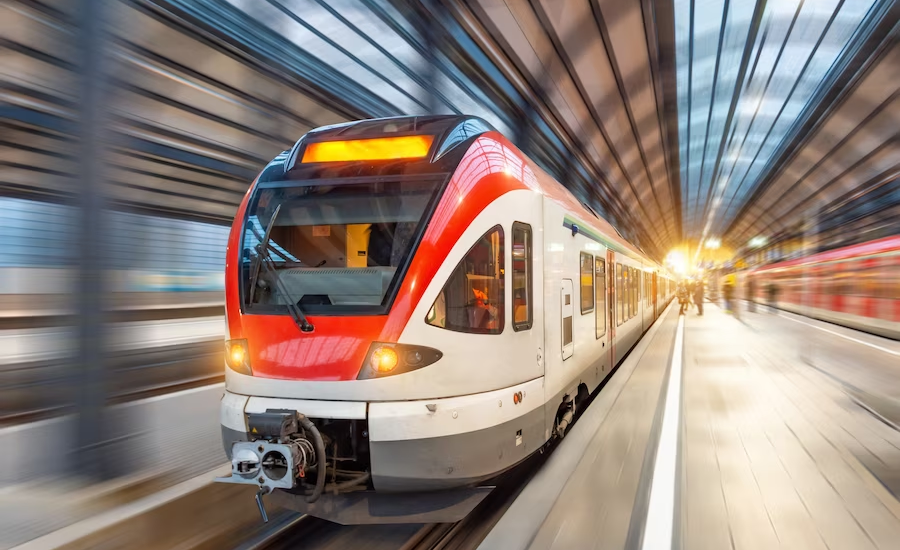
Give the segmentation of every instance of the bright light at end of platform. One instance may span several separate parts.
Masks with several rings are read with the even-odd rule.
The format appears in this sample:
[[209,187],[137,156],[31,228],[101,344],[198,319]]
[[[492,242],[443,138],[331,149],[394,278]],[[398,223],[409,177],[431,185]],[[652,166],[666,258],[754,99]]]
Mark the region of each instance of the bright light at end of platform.
[[719,249],[721,246],[721,240],[716,238],[711,238],[706,240],[705,244],[705,248],[710,249]]
[[675,273],[683,275],[687,272],[687,261],[683,253],[679,251],[671,251],[666,258],[666,263]]
[[758,236],[753,238],[748,242],[749,246],[754,248],[762,246],[767,243],[767,238],[762,236]]

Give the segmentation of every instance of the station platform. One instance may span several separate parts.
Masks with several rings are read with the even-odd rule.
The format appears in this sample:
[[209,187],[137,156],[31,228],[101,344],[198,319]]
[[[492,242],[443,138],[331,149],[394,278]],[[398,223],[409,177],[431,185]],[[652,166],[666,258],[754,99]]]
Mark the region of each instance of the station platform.
[[900,547],[900,343],[764,307],[750,313],[742,303],[738,318],[707,302],[703,317],[695,309],[679,317],[677,305],[671,307],[629,355],[578,422],[480,545],[482,549],[519,548],[670,548],[697,549],[751,548],[892,549]]

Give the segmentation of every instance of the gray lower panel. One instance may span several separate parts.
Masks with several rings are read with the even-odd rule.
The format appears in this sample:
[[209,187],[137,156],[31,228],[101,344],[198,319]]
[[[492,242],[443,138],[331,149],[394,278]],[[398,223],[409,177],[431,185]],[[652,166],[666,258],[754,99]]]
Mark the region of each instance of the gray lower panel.
[[[545,443],[544,432],[544,407],[538,408],[509,422],[482,430],[445,437],[381,442],[370,442],[370,448],[373,484],[377,491],[424,491],[445,489],[477,484],[511,467],[539,449]],[[521,430],[521,445],[516,445],[517,433]]]

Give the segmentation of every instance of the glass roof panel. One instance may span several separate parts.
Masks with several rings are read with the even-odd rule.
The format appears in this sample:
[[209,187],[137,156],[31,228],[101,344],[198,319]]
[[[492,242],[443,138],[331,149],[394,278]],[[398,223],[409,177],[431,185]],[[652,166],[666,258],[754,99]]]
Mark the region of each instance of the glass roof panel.
[[[440,94],[436,112],[441,114],[464,113],[483,117],[501,131],[508,131],[507,127],[465,77],[457,73],[452,78],[440,71],[435,74],[436,82],[427,83],[430,89],[425,89],[422,80],[413,76],[424,74],[428,62],[405,37],[402,32],[416,36],[416,32],[402,16],[394,18],[402,26],[401,33],[393,29],[361,0],[226,0],[231,4],[292,42],[307,54],[318,59],[407,114],[432,112],[429,95],[435,90]],[[389,4],[381,8],[393,14]]]
[[[831,70],[845,53],[852,39],[863,27],[878,0],[769,0],[766,4],[756,33],[750,33],[755,4],[733,0],[674,0],[675,15],[678,110],[683,210],[685,234],[688,238],[700,239],[717,235],[726,229],[765,173],[783,141],[803,115]],[[748,40],[756,34],[747,59],[743,61]],[[746,68],[741,75],[742,60]]]

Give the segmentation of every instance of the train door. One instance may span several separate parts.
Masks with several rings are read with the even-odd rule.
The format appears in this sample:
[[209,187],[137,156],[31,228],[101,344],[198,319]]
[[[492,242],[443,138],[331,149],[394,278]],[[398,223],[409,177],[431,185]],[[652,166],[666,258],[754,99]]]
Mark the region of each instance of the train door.
[[608,345],[609,355],[609,362],[610,368],[614,368],[616,364],[615,358],[616,336],[615,303],[616,305],[615,268],[615,256],[613,251],[607,249],[607,266],[606,270],[607,276],[607,307],[608,313],[607,322],[609,347]]
[[651,296],[653,312],[653,318],[654,320],[658,318],[660,314],[658,300],[658,276],[656,272],[653,272],[651,282]]
[[562,357],[564,361],[573,355],[574,349],[574,344],[573,340],[574,332],[574,314],[573,316],[574,304],[573,283],[571,279],[563,279],[560,297],[561,301],[562,324],[561,329]]
[[[511,282],[507,291],[510,298],[511,332],[507,332],[509,345],[504,358],[509,364],[517,365],[522,380],[528,380],[544,375],[544,324],[543,270],[541,232],[535,230],[533,224],[520,221],[512,222],[510,237],[510,268],[507,274],[507,280]],[[539,219],[536,215],[526,216],[522,219]]]

